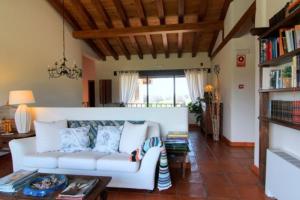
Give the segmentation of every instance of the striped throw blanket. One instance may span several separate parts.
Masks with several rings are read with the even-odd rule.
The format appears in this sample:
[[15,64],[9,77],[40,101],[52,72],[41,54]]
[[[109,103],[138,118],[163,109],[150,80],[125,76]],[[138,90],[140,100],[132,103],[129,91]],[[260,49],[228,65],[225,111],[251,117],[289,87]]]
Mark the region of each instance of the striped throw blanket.
[[160,147],[160,155],[159,166],[158,187],[159,190],[165,190],[171,187],[172,186],[169,169],[168,164],[167,155],[164,143],[163,142],[159,137],[152,137],[148,139],[147,139],[142,146],[142,147],[132,152],[131,155],[130,159],[133,163],[134,162],[142,160],[144,156],[149,149],[153,147]]

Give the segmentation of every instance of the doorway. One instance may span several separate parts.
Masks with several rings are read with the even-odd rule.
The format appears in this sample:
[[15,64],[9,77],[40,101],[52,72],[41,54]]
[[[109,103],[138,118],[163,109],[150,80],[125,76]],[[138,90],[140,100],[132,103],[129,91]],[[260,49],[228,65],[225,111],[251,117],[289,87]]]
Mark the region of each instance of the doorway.
[[88,83],[88,97],[89,107],[95,107],[95,81],[93,80],[89,80]]

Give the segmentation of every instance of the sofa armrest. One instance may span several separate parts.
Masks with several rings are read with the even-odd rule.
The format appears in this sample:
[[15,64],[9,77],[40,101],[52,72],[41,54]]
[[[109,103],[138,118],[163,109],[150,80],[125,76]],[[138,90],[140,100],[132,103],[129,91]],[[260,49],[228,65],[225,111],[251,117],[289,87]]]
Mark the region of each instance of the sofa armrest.
[[11,140],[9,143],[10,150],[11,152],[13,164],[13,170],[16,171],[22,168],[22,164],[24,155],[29,154],[27,153],[32,153],[36,152],[36,141],[35,143],[36,138],[34,137],[28,137],[30,138],[17,139]]
[[150,176],[153,177],[155,176],[156,168],[160,154],[160,147],[154,147],[150,149],[149,149],[142,160],[139,172],[141,173],[145,173]]

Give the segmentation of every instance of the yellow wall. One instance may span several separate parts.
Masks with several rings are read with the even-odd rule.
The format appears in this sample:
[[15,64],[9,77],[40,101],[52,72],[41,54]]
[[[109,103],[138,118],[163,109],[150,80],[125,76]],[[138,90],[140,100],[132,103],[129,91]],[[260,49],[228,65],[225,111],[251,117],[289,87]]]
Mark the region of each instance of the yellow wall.
[[[8,98],[8,94],[10,90],[28,89],[33,90],[36,100],[36,105],[45,106],[80,106],[82,99],[82,85],[81,80],[72,80],[64,78],[49,80],[47,70],[47,66],[52,64],[62,56],[62,19],[46,0],[0,0],[0,22],[1,26],[0,37],[0,105],[5,104]],[[80,41],[72,38],[70,26],[66,28],[66,43],[67,57],[72,61],[76,61],[77,64],[81,65],[82,55],[83,53],[92,55],[89,49]]]

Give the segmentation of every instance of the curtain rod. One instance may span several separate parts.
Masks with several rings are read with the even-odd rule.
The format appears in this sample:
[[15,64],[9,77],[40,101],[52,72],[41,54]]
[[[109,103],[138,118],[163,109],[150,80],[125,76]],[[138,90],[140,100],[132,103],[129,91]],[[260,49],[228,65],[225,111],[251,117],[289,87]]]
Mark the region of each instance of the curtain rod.
[[206,69],[209,74],[211,72],[211,68],[209,67],[197,67],[199,68],[194,67],[194,68],[177,69],[166,69],[160,70],[156,69],[152,70],[126,70],[114,71],[114,76],[117,76],[118,73],[134,72],[142,73],[144,72],[159,71],[165,71],[163,72],[170,71],[177,71],[192,70],[200,70],[198,71],[202,70],[206,71]]

